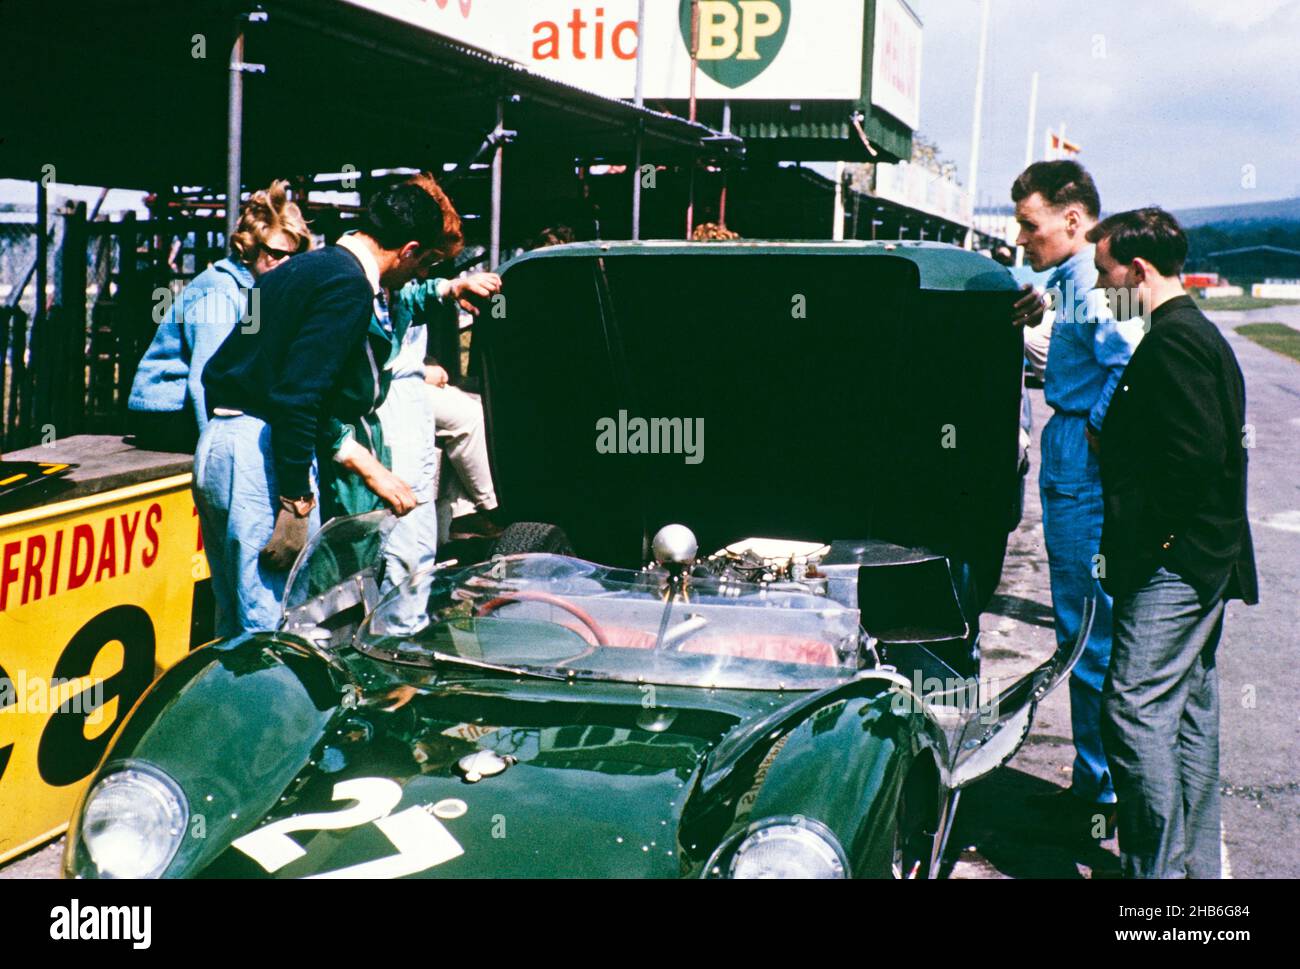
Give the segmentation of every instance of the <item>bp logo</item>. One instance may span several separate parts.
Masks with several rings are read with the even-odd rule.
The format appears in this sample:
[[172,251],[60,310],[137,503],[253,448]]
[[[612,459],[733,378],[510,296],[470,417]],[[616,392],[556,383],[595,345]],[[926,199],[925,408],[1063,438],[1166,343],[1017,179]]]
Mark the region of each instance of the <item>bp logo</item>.
[[[787,36],[791,4],[790,0],[699,0],[699,69],[715,81],[729,88],[738,88],[757,77],[775,60]],[[680,20],[683,37],[689,51],[691,34],[691,0],[680,0]]]

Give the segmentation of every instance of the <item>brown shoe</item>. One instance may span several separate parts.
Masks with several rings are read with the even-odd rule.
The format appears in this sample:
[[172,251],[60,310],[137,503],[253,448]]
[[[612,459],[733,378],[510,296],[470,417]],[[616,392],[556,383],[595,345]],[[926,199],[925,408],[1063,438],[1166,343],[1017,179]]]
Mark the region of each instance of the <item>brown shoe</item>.
[[494,540],[502,534],[502,530],[491,518],[489,512],[479,511],[452,521],[450,528],[449,541],[462,541],[474,539],[481,539]]

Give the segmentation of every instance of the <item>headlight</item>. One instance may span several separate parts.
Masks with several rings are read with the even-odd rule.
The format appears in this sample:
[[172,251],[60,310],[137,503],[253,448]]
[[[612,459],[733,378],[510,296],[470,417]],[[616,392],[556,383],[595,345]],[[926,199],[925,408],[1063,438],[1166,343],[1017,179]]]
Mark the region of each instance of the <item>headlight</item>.
[[86,851],[102,878],[155,878],[161,875],[181,844],[188,820],[188,807],[181,791],[170,779],[158,772],[128,768],[105,776],[93,788],[86,800],[80,826],[80,837]]
[[848,866],[842,850],[831,832],[823,824],[798,816],[786,819],[773,819],[747,836],[733,854],[729,869],[730,877],[738,879],[774,878],[793,879],[842,879],[848,876]]

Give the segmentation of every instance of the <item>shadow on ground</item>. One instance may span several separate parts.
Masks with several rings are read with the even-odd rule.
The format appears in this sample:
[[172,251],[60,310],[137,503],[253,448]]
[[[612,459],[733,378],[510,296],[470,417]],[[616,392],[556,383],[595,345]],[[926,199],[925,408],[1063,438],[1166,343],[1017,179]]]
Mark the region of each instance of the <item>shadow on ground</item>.
[[1009,617],[1031,625],[1047,628],[1054,628],[1054,619],[1051,607],[1037,601],[1017,596],[1000,594],[992,597],[984,614]]
[[984,864],[1005,877],[1078,879],[1084,877],[1079,866],[1090,869],[1092,878],[1118,878],[1119,862],[1114,850],[1115,840],[1099,843],[1081,839],[1072,842],[1060,824],[1029,800],[1034,795],[1052,794],[1057,786],[1016,769],[1003,768],[964,791],[943,863],[943,876],[948,877],[957,861]]

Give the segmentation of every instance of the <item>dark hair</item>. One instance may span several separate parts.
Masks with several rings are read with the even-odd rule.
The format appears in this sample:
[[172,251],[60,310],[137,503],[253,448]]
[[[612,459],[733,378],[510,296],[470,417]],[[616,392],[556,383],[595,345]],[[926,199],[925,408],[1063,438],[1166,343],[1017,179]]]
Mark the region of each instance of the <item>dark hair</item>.
[[442,213],[443,225],[443,239],[438,247],[440,251],[440,261],[453,258],[464,249],[464,239],[461,219],[453,204],[430,171],[423,171],[407,179],[407,183],[417,186],[429,194],[438,205]]
[[445,196],[440,200],[436,199],[425,189],[415,184],[401,183],[379,190],[369,200],[359,228],[377,241],[382,248],[389,250],[397,249],[412,241],[419,243],[422,248],[440,250],[455,242],[447,237],[447,221],[443,207]]
[[567,225],[561,224],[551,225],[540,230],[537,235],[526,244],[524,248],[530,250],[571,243],[575,241],[575,235],[573,229]]
[[1076,162],[1068,160],[1036,162],[1025,169],[1013,184],[1011,192],[1012,202],[1018,202],[1038,192],[1051,207],[1059,208],[1078,203],[1092,219],[1100,215],[1100,200],[1098,191],[1092,178],[1083,166]]
[[1091,229],[1086,237],[1089,242],[1098,243],[1104,239],[1109,239],[1111,256],[1118,264],[1128,264],[1138,258],[1146,259],[1164,277],[1175,277],[1181,272],[1188,253],[1188,242],[1185,234],[1175,218],[1169,212],[1157,207],[1150,207],[1112,215]]

